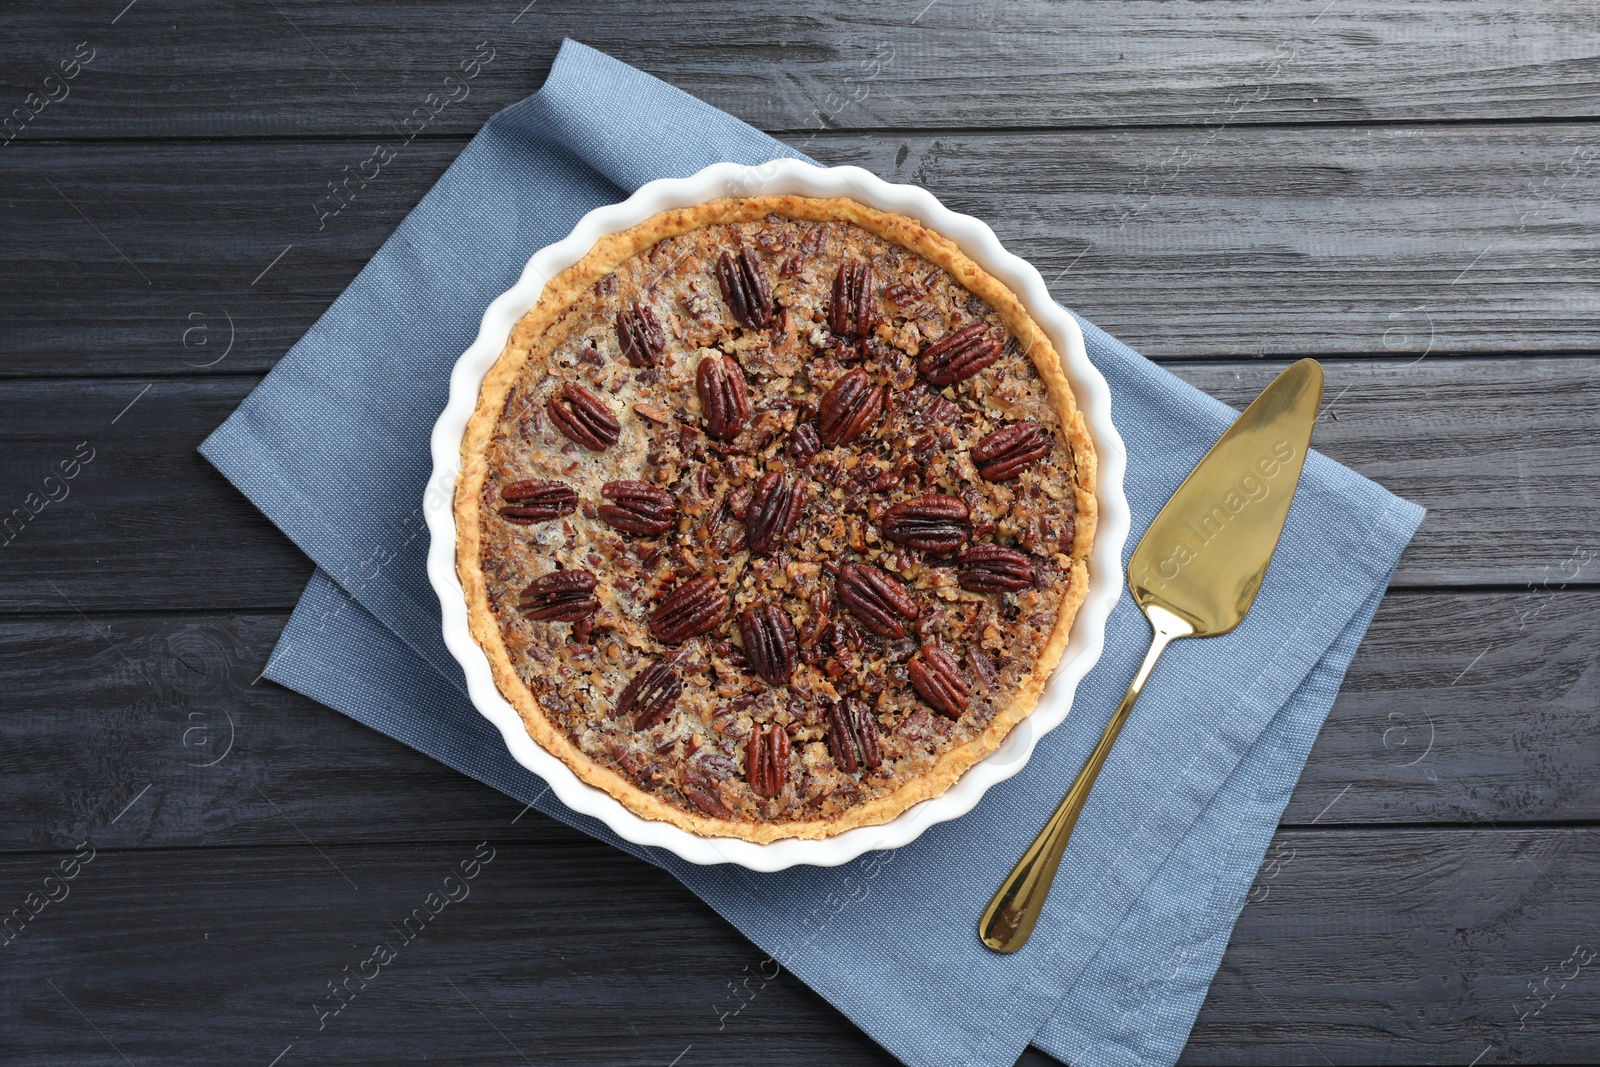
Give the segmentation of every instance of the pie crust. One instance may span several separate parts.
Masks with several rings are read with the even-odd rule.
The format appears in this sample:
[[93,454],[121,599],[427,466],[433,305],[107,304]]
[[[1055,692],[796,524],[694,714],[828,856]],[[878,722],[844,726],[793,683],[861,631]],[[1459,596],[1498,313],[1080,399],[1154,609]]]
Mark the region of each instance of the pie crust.
[[[848,200],[781,195],[719,200],[669,211],[599,241],[583,259],[548,282],[486,376],[464,435],[455,498],[457,562],[472,634],[489,659],[496,684],[540,745],[637,814],[701,835],[762,843],[787,838],[821,838],[885,822],[945,790],[1030,714],[1063,650],[1085,593],[1097,515],[1095,450],[1051,342],[1013,293],[942,237],[915,220]],[[820,609],[837,648],[862,648],[855,673],[828,678],[808,659],[809,688],[777,711],[767,683],[729,677],[730,664],[753,671],[741,650],[737,601],[715,630],[666,645],[645,632],[646,604],[673,587],[628,595],[608,588],[608,578],[655,559],[671,571],[675,538],[704,550],[703,517],[684,522],[655,541],[617,532],[594,518],[600,483],[649,476],[657,437],[702,435],[694,446],[717,471],[790,470],[811,497],[829,490],[783,438],[813,414],[804,403],[781,407],[783,389],[818,403],[831,383],[806,379],[879,365],[868,352],[926,349],[976,317],[1007,343],[993,364],[942,388],[920,380],[913,391],[882,385],[889,413],[923,404],[957,429],[929,428],[944,447],[905,477],[933,490],[930,463],[977,505],[966,540],[1007,542],[1035,560],[1035,585],[1012,594],[957,589],[955,555],[891,545],[882,518],[885,507],[919,497],[910,491],[847,493],[845,507],[860,506],[863,517],[844,546],[813,537],[795,551],[815,555],[836,547],[836,565],[869,558],[908,582],[922,614],[902,623],[914,643],[918,625],[951,611],[987,621],[969,649],[951,647],[975,700],[956,716],[908,711],[924,692],[904,680],[914,661],[934,663],[926,647],[905,656],[904,641],[875,636],[836,593]],[[805,369],[788,377],[757,367],[747,426],[783,429],[759,448],[709,438],[708,411],[683,373],[715,351],[731,351],[746,370],[783,346],[805,350]],[[629,366],[613,337],[580,350],[588,327],[641,294],[610,279],[628,268],[634,278],[653,254],[652,276],[691,282],[684,303],[658,312],[676,378]],[[835,335],[825,315],[833,271],[787,270],[801,230],[898,266],[899,276],[869,276],[875,333]],[[743,692],[746,710],[704,721],[674,709],[650,730],[638,731],[613,710],[627,677],[663,658],[683,666],[694,708],[709,708],[723,690]],[[630,403],[605,402],[621,426],[620,440],[598,452],[553,432],[536,407],[580,371],[593,377],[599,397],[649,397],[653,384],[665,383],[648,419]],[[973,474],[972,443],[950,448],[968,422],[1004,426],[1013,404],[1049,430],[1050,453],[1010,480],[991,483]],[[512,588],[549,571],[553,566],[592,568],[602,608],[583,622],[525,620]],[[711,250],[748,248],[762,262],[784,320],[758,329],[741,324],[717,278]],[[869,770],[863,741],[851,747],[859,789],[844,781],[826,705],[864,685],[858,693],[879,734],[906,755]],[[530,525],[510,525],[499,513],[507,483],[535,476],[575,485],[582,506],[569,515]],[[748,757],[753,732],[771,749],[780,728],[789,737],[776,796],[762,795]],[[818,609],[816,589],[833,587],[824,562],[785,564],[784,574],[807,574],[775,600],[801,612]],[[718,514],[731,531],[732,474],[695,483],[692,461],[661,475],[674,496],[725,489]],[[711,572],[723,582],[753,573],[742,533]],[[918,321],[902,321],[885,291],[900,281],[921,301]],[[783,292],[817,292],[809,318],[791,322]],[[698,314],[722,333],[717,344],[685,345]],[[1034,651],[1020,664],[1006,655],[1013,641]],[[974,654],[996,670],[974,680]],[[587,708],[570,698],[573,683],[590,695]],[[979,302],[952,300],[950,281]],[[877,516],[869,545],[858,530]],[[1019,599],[1036,607],[1025,617],[1015,610]],[[874,447],[870,428],[855,444]]]

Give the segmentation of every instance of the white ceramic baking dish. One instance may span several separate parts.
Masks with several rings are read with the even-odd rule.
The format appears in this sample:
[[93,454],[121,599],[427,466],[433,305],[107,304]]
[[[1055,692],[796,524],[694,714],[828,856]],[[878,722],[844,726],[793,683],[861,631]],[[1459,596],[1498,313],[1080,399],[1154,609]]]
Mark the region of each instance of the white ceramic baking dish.
[[[1113,422],[1108,384],[1089,361],[1078,324],[1053,301],[1041,276],[1030,264],[1004,250],[993,231],[981,220],[950,211],[925,189],[888,183],[857,167],[820,168],[794,160],[779,160],[757,166],[715,164],[690,177],[652,181],[622,202],[588,212],[566,238],[533,254],[517,283],[488,306],[475,342],[458,360],[451,377],[449,400],[430,438],[434,472],[424,509],[431,536],[427,573],[441,601],[444,642],[461,665],[474,706],[499,729],[514,759],[549,783],[550,791],[571,809],[596,818],[629,842],[661,848],[695,864],[733,863],[757,871],[776,871],[798,864],[830,866],[846,863],[869,851],[904,846],[930,826],[969,813],[992,785],[1021,771],[1040,736],[1060,724],[1069,712],[1077,685],[1101,655],[1107,619],[1123,588],[1121,556],[1131,520],[1122,488],[1127,454]],[[850,198],[876,208],[913,217],[956,243],[964,253],[1014,291],[1051,339],[1061,358],[1098,452],[1099,521],[1089,565],[1089,591],[1072,628],[1070,641],[1034,713],[1015,728],[1000,747],[939,796],[918,804],[886,824],[855,829],[824,840],[785,840],[767,844],[697,836],[667,823],[642,819],[605,792],[581,782],[564,763],[532,740],[518,715],[493,682],[488,659],[469,633],[465,599],[456,571],[456,527],[451,503],[463,434],[485,376],[502,351],[512,328],[539,298],[547,281],[582,258],[600,237],[627,229],[661,212],[725,197],[776,194]]]

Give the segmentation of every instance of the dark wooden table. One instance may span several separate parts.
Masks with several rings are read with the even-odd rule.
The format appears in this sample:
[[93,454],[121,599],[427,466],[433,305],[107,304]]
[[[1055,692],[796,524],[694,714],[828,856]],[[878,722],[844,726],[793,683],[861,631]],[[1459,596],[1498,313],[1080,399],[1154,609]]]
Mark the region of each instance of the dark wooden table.
[[[1185,1063],[1600,1062],[1600,240],[1600,14],[1592,0],[1026,3],[684,4],[74,0],[0,13],[4,340],[0,374],[0,574],[0,915],[0,1061],[24,1063],[280,1063],[430,1060],[519,1063],[888,1063],[882,1050],[788,974],[738,996],[762,955],[672,880],[303,698],[256,680],[311,565],[193,451],[333,299],[489,114],[537,88],[564,34],[606,50],[830,161],[925,185],[1039,266],[1059,298],[1215,396],[1242,403],[1289,359],[1315,354],[1330,376],[1318,447],[1431,509],[1323,730],[1185,1052]],[[319,1032],[331,984],[483,841],[495,852],[472,890]],[[495,50],[478,79],[335,217],[328,194],[482,42]]]

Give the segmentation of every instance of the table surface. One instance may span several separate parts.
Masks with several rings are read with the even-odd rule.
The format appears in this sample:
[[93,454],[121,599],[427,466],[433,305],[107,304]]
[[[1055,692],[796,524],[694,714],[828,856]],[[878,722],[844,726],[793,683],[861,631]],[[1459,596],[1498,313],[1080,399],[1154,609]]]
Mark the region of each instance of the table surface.
[[[0,1061],[48,1063],[458,1061],[478,1063],[887,1063],[886,1053],[672,880],[257,675],[312,568],[307,561],[194,451],[330,303],[490,113],[536,89],[567,34],[676,84],[831,163],[857,163],[982,218],[1047,277],[1057,297],[1201,388],[1238,405],[1295,357],[1323,359],[1330,383],[1315,445],[1429,510],[1312,753],[1184,1053],[1184,1063],[1600,1062],[1600,356],[1600,8],[1591,0],[973,3],[709,5],[646,3],[74,0],[0,14],[1,175],[4,357],[0,362],[0,507],[7,511],[0,579],[0,912],[10,915],[1,946]],[[480,841],[496,856],[465,905],[443,916],[319,1031],[333,986]],[[374,178],[345,183],[405,122],[426,126]],[[494,54],[468,86],[444,81],[483,41]]]

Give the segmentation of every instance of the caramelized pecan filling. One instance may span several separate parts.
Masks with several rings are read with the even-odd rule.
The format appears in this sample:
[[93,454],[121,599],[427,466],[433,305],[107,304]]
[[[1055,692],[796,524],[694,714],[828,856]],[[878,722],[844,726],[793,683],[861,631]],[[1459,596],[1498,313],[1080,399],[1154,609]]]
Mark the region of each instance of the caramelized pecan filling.
[[1073,564],[1077,487],[1073,458],[1043,381],[994,310],[929,261],[847,222],[812,223],[769,215],[763,222],[715,225],[664,240],[615,268],[538,339],[495,429],[481,501],[482,563],[491,607],[513,664],[549,719],[588,757],[683,811],[753,823],[832,819],[926,774],[946,751],[973,739],[1018,695],[1052,634]]

